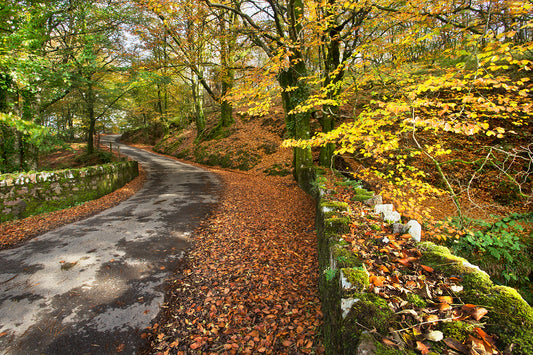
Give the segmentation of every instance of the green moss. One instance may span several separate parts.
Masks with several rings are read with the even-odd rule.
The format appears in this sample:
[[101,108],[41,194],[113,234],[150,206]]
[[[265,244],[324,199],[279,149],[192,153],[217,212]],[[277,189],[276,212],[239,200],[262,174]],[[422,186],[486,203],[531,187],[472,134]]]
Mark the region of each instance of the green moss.
[[331,252],[333,257],[337,263],[337,268],[341,269],[345,268],[362,267],[362,260],[350,250],[346,249],[339,245],[335,245],[331,248]]
[[375,342],[376,350],[375,354],[384,355],[413,355],[417,354],[414,351],[402,349],[402,350],[391,347],[377,341]]
[[374,192],[372,191],[368,191],[364,189],[360,188],[355,188],[354,190],[355,194],[352,198],[353,201],[359,201],[361,202],[369,199],[373,197],[374,196]]
[[324,219],[324,224],[329,233],[330,232],[341,235],[346,233],[349,232],[349,227],[350,219],[347,217],[340,217],[336,218],[328,218]]
[[423,298],[418,295],[413,293],[409,293],[408,295],[407,293],[406,301],[407,301],[415,306],[420,308],[424,308],[427,307],[427,303],[426,302]]
[[346,202],[328,201],[327,200],[325,201],[323,200],[320,204],[321,207],[323,208],[330,209],[334,209],[340,211],[347,211],[349,210],[349,206]]
[[361,267],[343,268],[341,270],[344,276],[347,280],[358,292],[362,292],[366,290],[370,285],[369,280],[369,274],[363,264]]
[[460,342],[464,342],[468,337],[471,333],[475,327],[475,325],[461,321],[453,321],[449,322],[444,322],[440,324],[440,328],[444,335],[444,338],[452,338]]
[[349,243],[345,240],[341,238],[338,242],[338,244],[342,246],[347,246],[351,244]]
[[371,223],[370,225],[369,225],[372,230],[374,230],[378,231],[382,229],[380,225]]
[[514,343],[513,354],[533,354],[533,310],[523,299],[515,289],[503,286],[495,286],[486,273],[476,269],[464,259],[452,255],[447,248],[426,242],[418,245],[423,251],[421,260],[423,264],[431,266],[449,276],[461,276],[464,289],[458,296],[465,302],[475,304],[490,310],[485,319],[487,332],[496,334],[499,338],[499,348],[505,348]]
[[354,353],[359,343],[363,329],[375,329],[380,335],[384,336],[388,333],[388,329],[395,323],[396,317],[394,313],[388,306],[385,300],[375,294],[367,293],[363,293],[352,296],[358,300],[352,307],[341,328],[342,339],[344,348],[350,353]]
[[465,285],[470,285],[468,287],[485,289],[490,288],[493,284],[488,274],[476,268],[467,261],[466,259],[453,255],[448,248],[442,246],[438,246],[430,242],[423,242],[418,245],[422,253],[421,262],[426,265],[433,267],[441,271],[447,276],[453,276],[462,278]]
[[286,176],[290,174],[290,171],[288,166],[283,166],[279,164],[274,164],[274,165],[268,168],[263,170],[264,173],[271,176]]
[[486,321],[486,328],[489,332],[497,334],[503,347],[513,344],[516,345],[512,354],[533,354],[533,308],[527,304],[515,289],[503,286],[495,286],[488,290],[471,289],[466,291],[461,297],[466,301],[483,307],[489,310]]
[[[57,171],[47,178],[41,177],[41,173],[37,174],[36,179],[39,183],[28,183],[24,186],[35,195],[27,199],[25,209],[17,217],[11,213],[2,215],[2,221],[25,217],[46,212],[50,212],[70,207],[80,203],[100,197],[118,188],[138,175],[138,166],[136,162],[124,162],[117,164],[108,164],[101,166]],[[101,175],[101,177],[95,188],[90,182]],[[61,193],[58,195],[55,191],[56,186],[61,188]],[[119,172],[123,172],[124,176],[119,178],[115,175]],[[81,171],[87,172],[86,177],[82,178]],[[73,191],[73,187],[79,188],[79,191]],[[16,189],[24,187],[20,185]]]

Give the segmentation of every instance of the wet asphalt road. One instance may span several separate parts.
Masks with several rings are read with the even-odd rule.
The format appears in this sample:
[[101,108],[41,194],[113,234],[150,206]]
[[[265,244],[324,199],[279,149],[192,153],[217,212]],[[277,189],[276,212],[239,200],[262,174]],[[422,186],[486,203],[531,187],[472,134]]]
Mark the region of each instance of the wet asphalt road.
[[[164,280],[168,278],[188,247],[190,234],[217,200],[218,182],[215,176],[204,170],[137,149],[121,145],[121,153],[129,155],[140,162],[148,173],[146,184],[137,194],[117,206],[85,220],[65,226],[40,236],[15,249],[0,251],[0,354],[111,354],[115,353],[132,354],[144,343],[141,334],[157,314],[164,299]],[[118,136],[107,136],[106,140],[116,140]]]

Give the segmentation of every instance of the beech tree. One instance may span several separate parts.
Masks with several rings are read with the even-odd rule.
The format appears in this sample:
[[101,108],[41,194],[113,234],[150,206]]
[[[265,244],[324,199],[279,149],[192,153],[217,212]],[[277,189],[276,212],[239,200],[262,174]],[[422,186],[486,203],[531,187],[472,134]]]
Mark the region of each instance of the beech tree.
[[[443,190],[451,196],[461,217],[460,192],[450,182],[444,171],[444,165],[451,164],[445,157],[451,152],[439,134],[445,132],[466,136],[483,135],[502,139],[507,134],[518,135],[527,134],[523,129],[531,124],[532,108],[529,98],[531,94],[531,70],[533,70],[531,32],[532,23],[531,4],[510,1],[478,2],[452,2],[443,0],[432,3],[430,7],[418,2],[391,2],[386,5],[368,3],[371,11],[366,12],[361,27],[359,43],[353,52],[349,78],[354,87],[372,95],[372,99],[361,98],[365,106],[360,106],[354,118],[331,131],[317,134],[310,140],[290,140],[285,145],[302,147],[321,146],[333,143],[337,145],[336,153],[352,155],[359,159],[370,161],[367,173],[377,174],[399,185],[407,185],[420,192],[444,193],[428,184],[426,178],[432,171],[424,171],[408,163],[414,155],[421,155],[430,161],[443,182]],[[519,186],[528,179],[521,173],[513,174],[503,162],[514,156],[515,161],[531,147],[514,147],[506,152],[499,150],[500,158],[496,157],[495,150],[487,147],[490,164],[498,169],[504,178]],[[383,173],[378,167],[393,166]],[[351,89],[346,80],[342,90]],[[342,91],[336,99],[341,104]],[[363,3],[352,2],[356,8]],[[412,198],[407,203],[416,203]],[[399,189],[392,193],[401,194]]]
[[[310,124],[311,112],[307,110],[299,112],[294,110],[309,99],[310,91],[307,83],[303,79],[308,76],[303,44],[306,39],[302,20],[306,9],[303,0],[287,0],[285,1],[269,1],[265,2],[247,1],[220,3],[205,1],[209,7],[223,11],[229,11],[239,16],[247,29],[246,33],[253,44],[263,50],[277,70],[276,76],[281,89],[281,95],[285,116],[286,124],[290,137],[298,139],[308,139],[312,136]],[[312,159],[311,150],[307,147],[295,147],[293,157],[294,175],[297,182],[307,190],[312,179]]]
[[[195,122],[199,137],[203,136],[206,125],[206,116],[204,112],[204,91],[216,103],[220,106],[220,113],[218,124],[210,135],[216,135],[218,131],[230,126],[233,122],[233,113],[232,104],[225,97],[233,85],[234,79],[234,72],[238,67],[236,53],[238,49],[236,44],[238,32],[229,30],[238,26],[238,17],[232,13],[224,12],[214,13],[202,3],[194,3],[186,1],[172,1],[163,3],[149,0],[136,2],[141,9],[145,11],[151,20],[145,24],[148,30],[147,36],[158,36],[160,45],[166,49],[171,57],[167,64],[173,71],[172,75],[179,80],[188,82],[195,105]],[[154,21],[154,16],[159,22]]]

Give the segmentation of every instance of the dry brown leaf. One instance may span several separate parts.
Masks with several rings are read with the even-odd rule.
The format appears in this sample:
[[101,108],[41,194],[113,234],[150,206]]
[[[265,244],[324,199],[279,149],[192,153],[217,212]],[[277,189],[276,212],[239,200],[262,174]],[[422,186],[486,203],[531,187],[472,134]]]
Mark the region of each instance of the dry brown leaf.
[[480,307],[477,307],[472,313],[472,318],[478,321],[484,316],[488,313],[488,310],[484,308]]
[[423,343],[419,341],[416,342],[417,346],[417,351],[418,349],[421,353],[423,355],[429,354],[429,348]]

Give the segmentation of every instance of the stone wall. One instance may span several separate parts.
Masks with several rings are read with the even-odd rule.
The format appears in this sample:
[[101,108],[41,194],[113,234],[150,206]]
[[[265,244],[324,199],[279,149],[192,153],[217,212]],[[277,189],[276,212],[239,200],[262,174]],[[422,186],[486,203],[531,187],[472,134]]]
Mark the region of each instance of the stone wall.
[[121,187],[138,175],[138,164],[135,160],[77,169],[69,169],[50,172],[40,172],[16,174],[6,174],[0,175],[0,222],[22,218],[39,213],[52,211],[72,206],[76,204],[98,198]]
[[[396,315],[389,307],[385,300],[372,292],[368,292],[369,278],[364,262],[351,251],[347,242],[343,240],[343,234],[349,233],[351,220],[346,216],[349,207],[346,203],[333,201],[326,191],[319,187],[316,196],[317,203],[316,224],[318,241],[319,275],[319,285],[324,321],[324,343],[327,354],[415,354],[407,349],[401,350],[387,346],[376,337],[376,333],[386,333]],[[455,293],[463,302],[485,306],[490,312],[485,329],[498,336],[503,349],[513,349],[512,354],[533,354],[533,310],[513,288],[495,285],[486,273],[462,258],[452,255],[448,248],[428,242],[417,243],[417,247],[421,252],[421,261],[446,276],[454,276],[462,279],[464,288]]]

